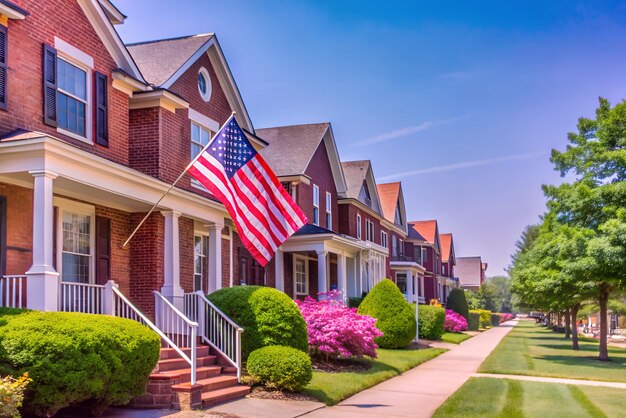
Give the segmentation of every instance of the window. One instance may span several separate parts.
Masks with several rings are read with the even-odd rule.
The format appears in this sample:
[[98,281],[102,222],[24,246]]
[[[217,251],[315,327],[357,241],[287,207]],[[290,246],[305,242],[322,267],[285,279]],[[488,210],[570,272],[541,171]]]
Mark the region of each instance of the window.
[[404,256],[404,241],[401,239],[399,239],[399,243],[398,254],[400,256]]
[[240,257],[240,284],[243,285],[247,285],[248,283],[249,278],[248,263],[248,258],[244,256]]
[[421,265],[424,266],[427,260],[427,248],[424,247],[420,247],[421,255]]
[[197,235],[194,238],[194,291],[203,290],[203,285],[204,271],[206,263],[207,250],[206,241],[205,237]]
[[91,216],[84,214],[62,211],[62,256],[61,280],[67,282],[90,283],[91,276],[92,252],[92,221]]
[[363,201],[366,205],[370,207],[372,206],[371,197],[367,184],[366,180],[364,180],[359,194],[359,200]]
[[325,210],[326,208],[326,225],[327,229],[332,229],[332,197],[330,192],[326,192],[326,202],[325,200],[326,205]]
[[406,295],[407,293],[407,277],[406,273],[396,273],[396,283],[401,292]]
[[368,218],[366,221],[366,240],[369,241],[373,242],[374,236],[374,224]]
[[318,225],[319,225],[319,188],[315,183],[313,186],[313,224]]
[[211,138],[213,133],[209,130],[205,128],[194,122],[191,122],[191,159],[195,158],[209,142]]
[[57,96],[58,116],[58,127],[86,138],[86,116],[88,103],[87,100],[87,72],[83,69],[61,58],[57,58],[58,84]]
[[394,222],[398,225],[403,225],[403,222],[399,201],[396,206]]
[[357,239],[361,239],[361,217],[358,213],[356,219],[356,233]]
[[211,97],[212,91],[211,81],[210,76],[206,68],[202,67],[199,71],[198,76],[198,88],[200,95],[205,102],[209,102]]
[[446,276],[446,265],[444,264],[442,264],[442,275]]
[[398,254],[398,239],[396,235],[392,235],[392,256],[397,256]]
[[308,286],[308,263],[306,258],[299,256],[294,254],[294,279],[295,295],[309,295]]
[[386,248],[388,248],[388,236],[386,232],[385,231],[381,231],[381,245]]

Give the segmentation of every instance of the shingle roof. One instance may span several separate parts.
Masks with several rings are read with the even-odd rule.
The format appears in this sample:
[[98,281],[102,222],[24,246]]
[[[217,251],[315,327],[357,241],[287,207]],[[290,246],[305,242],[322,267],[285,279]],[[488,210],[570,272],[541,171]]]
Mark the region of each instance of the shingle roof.
[[409,238],[417,239],[421,239],[431,244],[435,244],[437,227],[437,220],[427,220],[425,221],[415,221],[409,222]]
[[317,149],[325,134],[329,127],[329,123],[320,123],[316,124],[295,125],[279,127],[256,129],[256,135],[270,144],[259,152],[278,176],[300,175],[304,173],[311,158]]
[[340,235],[335,232],[331,230],[311,224],[304,224],[299,230],[294,233],[294,235],[308,235],[327,234]]
[[448,233],[444,234],[440,234],[440,240],[441,252],[442,262],[448,262],[451,255],[452,245],[452,235],[451,233]]
[[[363,183],[366,178],[367,172],[371,162],[367,160],[358,161],[341,162],[347,185],[347,192],[346,194],[348,198],[358,199]],[[374,193],[373,189],[370,193]]]
[[160,86],[164,83],[190,58],[207,42],[215,35],[212,34],[203,34],[184,37],[151,41],[138,43],[128,44],[126,46],[136,64],[147,82],[155,85]]
[[395,222],[395,217],[396,207],[398,203],[401,182],[393,182],[393,183],[377,184],[377,190],[378,192],[382,210],[384,217],[389,221],[393,223]]

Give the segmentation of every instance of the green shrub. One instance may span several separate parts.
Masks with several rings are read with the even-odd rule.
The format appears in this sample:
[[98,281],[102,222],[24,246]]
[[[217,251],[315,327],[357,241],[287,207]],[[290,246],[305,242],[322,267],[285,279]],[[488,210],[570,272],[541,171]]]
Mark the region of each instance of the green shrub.
[[417,322],[419,328],[418,332],[419,338],[423,338],[429,340],[439,340],[445,331],[445,309],[439,307],[427,305],[419,305],[418,318]]
[[364,298],[365,297],[350,297],[348,300],[348,307],[351,308],[358,308],[362,302]]
[[501,316],[497,313],[491,313],[490,316],[490,320],[491,326],[496,327],[500,325]]
[[453,310],[455,312],[461,315],[467,320],[469,315],[469,310],[467,301],[464,290],[459,288],[453,288],[450,293],[446,305],[447,309]]
[[482,309],[478,309],[477,311],[480,312],[480,327],[483,328],[488,328],[491,324],[491,311]]
[[310,357],[302,351],[289,347],[275,345],[265,347],[255,350],[249,355],[246,367],[254,382],[262,384],[268,388],[281,390],[296,391],[307,385],[312,380],[312,365]]
[[480,311],[475,310],[471,310],[469,311],[468,322],[468,330],[473,331],[478,331],[480,327],[480,318],[481,316]]
[[281,345],[295,348],[304,352],[308,352],[308,340],[307,327],[300,311],[294,302],[284,293],[273,288],[258,286],[238,286],[230,288],[225,288],[208,295],[208,299],[240,326],[244,329],[242,336],[242,355],[244,360],[248,358],[251,352],[259,348],[272,345]]
[[134,321],[110,316],[75,313],[7,310],[0,310],[0,374],[19,376],[26,372],[32,380],[27,389],[24,401],[24,412],[40,416],[51,416],[63,407],[88,401],[97,413],[110,404],[118,405],[127,403],[133,398],[144,393],[149,377],[159,358],[160,338],[153,331]]
[[375,339],[375,342],[382,348],[401,348],[407,346],[416,336],[417,327],[415,317],[415,313],[398,288],[390,279],[385,279],[375,285],[359,306],[358,313],[362,315],[368,315],[377,319],[376,326],[384,335]]

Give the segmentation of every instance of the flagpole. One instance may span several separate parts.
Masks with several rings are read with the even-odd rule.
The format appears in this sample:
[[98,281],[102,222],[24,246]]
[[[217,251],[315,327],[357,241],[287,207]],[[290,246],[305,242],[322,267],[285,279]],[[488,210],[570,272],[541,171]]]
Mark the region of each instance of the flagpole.
[[133,231],[123,245],[122,248],[126,247],[129,242],[144,223],[147,219],[153,212],[157,206],[175,186],[180,180],[191,166],[196,162],[209,146],[213,143],[217,136],[220,131],[232,120],[235,115],[236,111],[233,111],[231,115],[227,120],[220,128],[209,142],[205,146],[192,160],[178,177],[152,207]]

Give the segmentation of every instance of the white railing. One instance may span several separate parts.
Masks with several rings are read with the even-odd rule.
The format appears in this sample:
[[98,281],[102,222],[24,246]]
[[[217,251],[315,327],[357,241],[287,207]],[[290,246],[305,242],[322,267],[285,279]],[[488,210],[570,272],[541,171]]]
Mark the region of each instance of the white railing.
[[[156,325],[151,321],[123,295],[116,285],[111,286],[113,296],[111,309],[114,316],[130,319],[138,322],[150,328],[159,335],[164,343],[173,349],[189,364],[191,369],[190,378],[192,385],[196,383],[197,348],[196,339],[198,324],[190,321],[168,302],[162,296],[159,292],[155,291],[155,300],[161,300],[155,305],[156,313],[157,323],[165,319],[162,315],[160,320],[159,315],[171,308],[181,316],[188,327],[182,327],[183,332],[189,332],[189,337],[187,340],[190,345],[178,345],[169,337],[175,334],[162,331],[160,327]],[[183,349],[190,348],[190,355],[187,355]]]
[[207,299],[201,291],[194,293],[185,294],[184,301],[184,311],[187,316],[198,323],[200,331],[199,336],[208,344],[221,354],[237,369],[237,377],[240,381],[242,364],[241,355],[241,336],[244,330]]
[[104,294],[105,286],[101,285],[81,283],[71,282],[60,282],[59,291],[59,310],[66,312],[77,312],[95,314],[100,314],[104,313],[103,305],[104,301]]
[[24,300],[26,287],[25,285],[27,279],[25,275],[5,275],[0,278],[0,307],[22,308],[26,306]]

